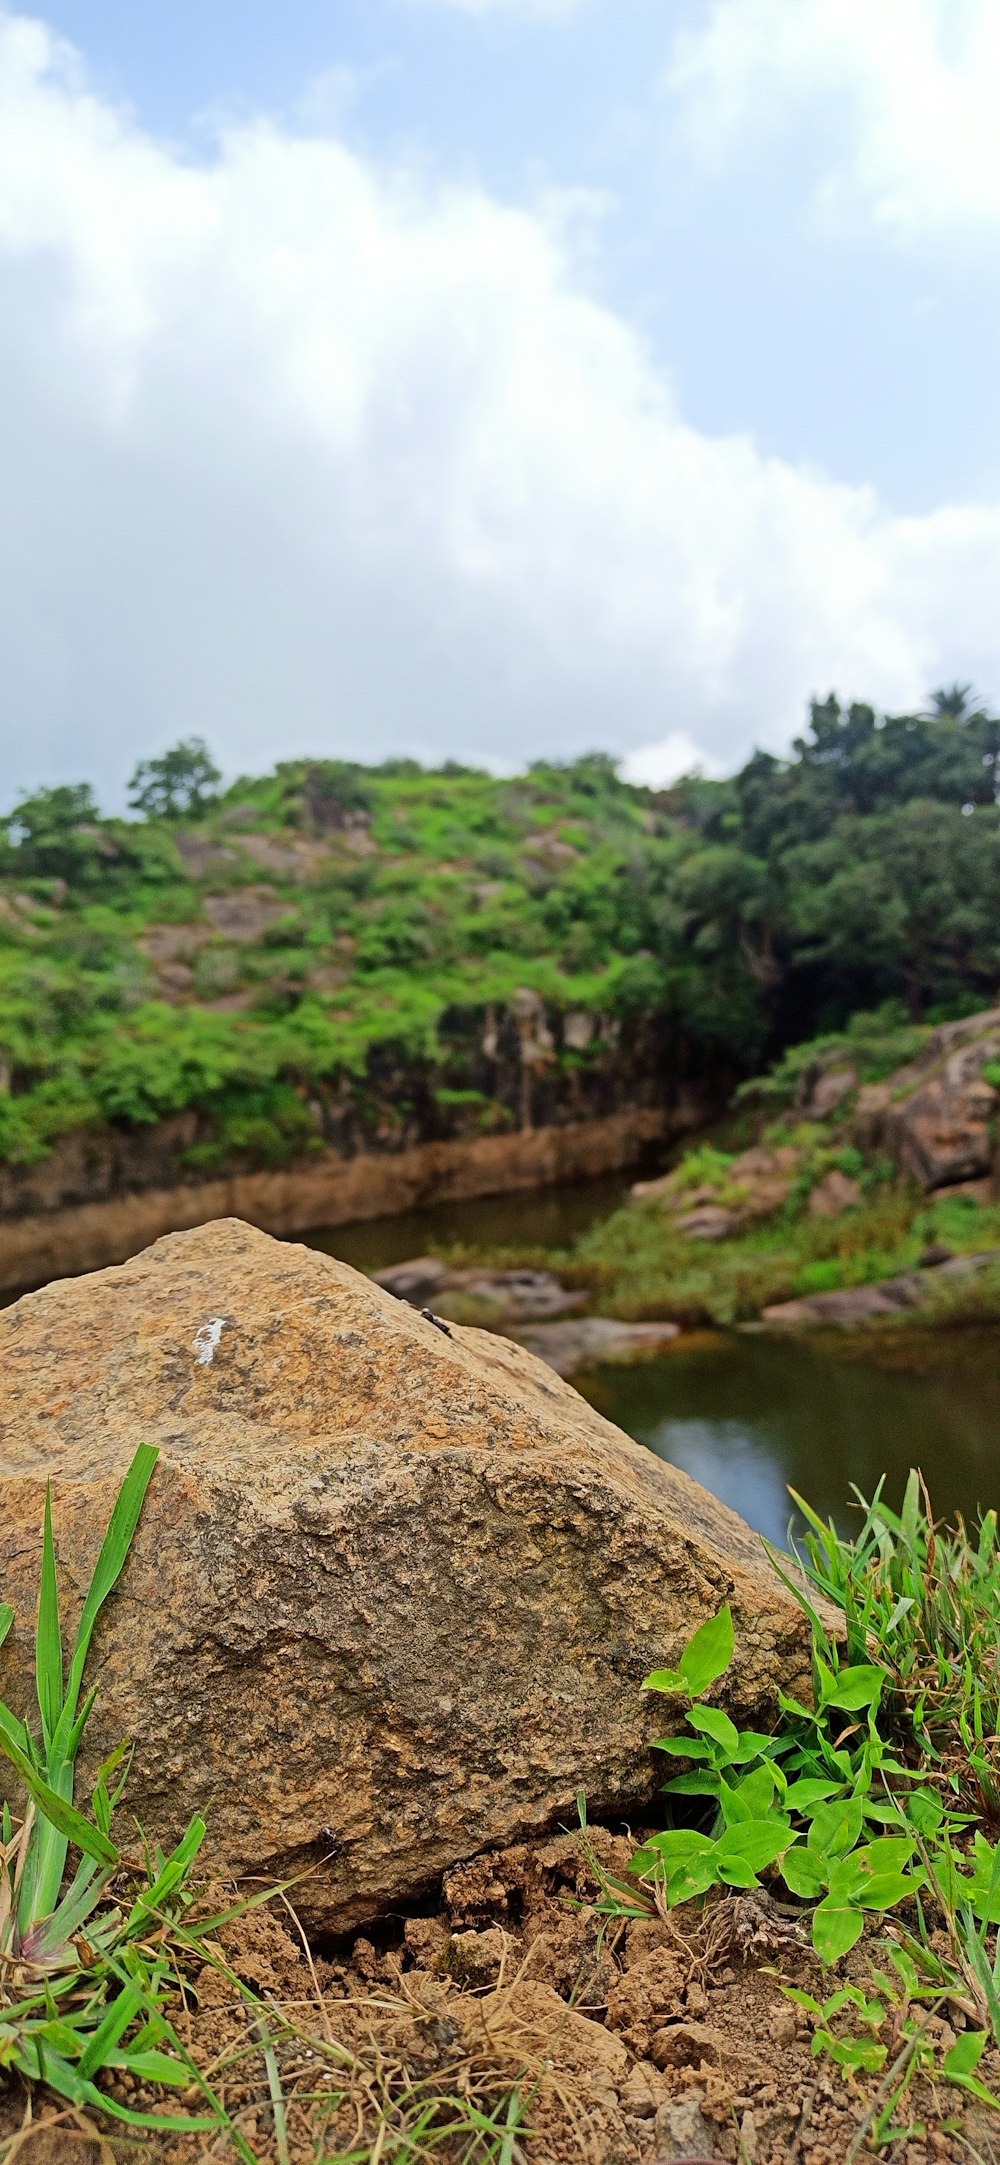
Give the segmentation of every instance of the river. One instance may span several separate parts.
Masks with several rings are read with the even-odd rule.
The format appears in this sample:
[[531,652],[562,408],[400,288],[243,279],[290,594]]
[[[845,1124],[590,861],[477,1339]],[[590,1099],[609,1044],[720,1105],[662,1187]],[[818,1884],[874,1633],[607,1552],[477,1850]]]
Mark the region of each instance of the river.
[[[931,1332],[799,1340],[746,1331],[691,1333],[660,1358],[626,1367],[601,1367],[574,1379],[575,1385],[604,1415],[667,1461],[683,1468],[772,1540],[784,1544],[792,1510],[789,1485],[849,1531],[853,1483],[867,1496],[884,1473],[887,1500],[898,1505],[909,1466],[922,1468],[938,1516],[1000,1503],[1000,1331]],[[452,1243],[561,1249],[616,1206],[627,1191],[623,1179],[618,1177],[465,1203],[448,1204],[309,1236],[310,1243],[368,1272]]]

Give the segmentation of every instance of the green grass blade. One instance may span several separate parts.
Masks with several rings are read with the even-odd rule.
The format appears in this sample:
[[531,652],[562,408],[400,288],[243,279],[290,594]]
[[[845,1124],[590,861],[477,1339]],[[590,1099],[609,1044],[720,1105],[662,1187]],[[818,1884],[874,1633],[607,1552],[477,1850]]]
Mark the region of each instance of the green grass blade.
[[909,1554],[915,1558],[918,1552],[918,1543],[921,1505],[920,1476],[916,1469],[911,1469],[907,1480],[900,1522],[901,1541]]
[[84,1605],[77,1634],[59,1732],[59,1742],[65,1744],[73,1728],[85,1664],[98,1614],[121,1574],[135,1533],[145,1496],[159,1455],[156,1447],[141,1444],[137,1449],[118,1495]]
[[498,2165],[513,2165],[518,2153],[517,2137],[525,2130],[525,2115],[523,2102],[519,2090],[514,2090],[509,2100],[499,2147],[497,2154]]
[[6,1749],[3,1741],[6,1736],[24,1756],[28,1757],[34,1766],[37,1761],[37,1754],[30,1734],[25,1725],[0,1701],[0,1748]]
[[[79,2098],[74,2100],[110,2116],[126,2125],[152,2131],[183,2132],[222,2132],[228,2125],[223,2116],[143,2113],[125,2107],[87,2080],[79,2085]],[[239,2153],[249,2165],[258,2165],[254,2154],[236,2130]]]
[[144,2083],[189,2087],[191,2082],[190,2071],[173,2056],[154,2049],[135,2051],[128,2047],[123,2050],[109,2052],[104,2064],[130,2073]]
[[113,2002],[103,2020],[94,2031],[78,2063],[80,2076],[87,2080],[104,2067],[106,2053],[117,2046],[125,2031],[144,2005],[144,1996],[140,1987],[133,1983],[125,1985]]
[[39,1600],[36,1634],[36,1686],[45,1751],[49,1749],[60,1719],[63,1701],[63,1661],[56,1562],[52,1530],[51,1501],[51,1483],[47,1481],[46,1488]]
[[0,1720],[0,1748],[15,1767],[39,1810],[61,1834],[102,1865],[113,1866],[119,1862],[119,1852],[106,1836],[54,1790],[44,1779]]
[[[130,1769],[133,1749],[130,1740],[124,1740],[104,1762],[98,1772],[92,1797],[93,1817],[103,1833],[110,1834],[113,1815],[124,1791]],[[117,1771],[124,1759],[124,1769],[114,1789],[109,1792],[108,1781]]]
[[762,1544],[774,1570],[809,1619],[819,1640],[827,1648],[829,1643],[821,1620],[802,1585],[790,1576],[779,1559],[782,1554],[765,1537],[760,1536]]
[[101,1869],[92,1858],[85,1858],[45,1928],[42,1937],[43,1947],[54,1949],[71,1941],[82,1928],[101,1900],[113,1876],[112,1868]]
[[[74,2105],[80,2106],[86,2102],[86,2086],[80,2082],[76,2069],[49,2046],[40,2035],[32,2039],[24,2039],[18,2051],[13,2055],[11,2064],[19,2068],[29,2079],[42,2081]],[[99,2099],[100,2093],[94,2092]]]
[[[228,1908],[177,1929],[182,1931],[183,1943],[196,1949],[200,1940],[230,1922],[290,1891],[304,1875],[300,1874],[285,1881],[276,1882],[249,1897],[245,1897]],[[204,1950],[200,1955],[204,1960]]]
[[0,1601],[0,1645],[1,1647],[14,1623],[14,1611],[10,1604]]
[[206,1822],[195,1816],[175,1849],[162,1865],[154,1881],[137,1899],[129,1916],[126,1931],[131,1932],[139,1925],[143,1924],[184,1880],[205,1838]]
[[[143,1994],[143,2002],[152,2018],[156,2021],[160,2035],[168,2043],[215,2114],[214,2120],[189,2118],[172,2124],[187,2127],[215,2127],[218,2131],[225,2130],[243,2165],[259,2165],[254,2152],[232,2120],[208,2079],[198,2066],[180,2037],[149,1994]],[[116,2116],[135,2125],[168,2127],[171,2123],[166,2117],[133,2115],[122,2107],[114,2106],[95,2088],[94,2099],[102,2110],[114,2110]],[[135,1982],[121,1971],[113,1960],[109,1960],[109,1967],[123,1984]]]
[[67,1742],[65,1756],[70,1765],[74,1764],[79,1750],[79,1746],[97,1696],[96,1684],[87,1694],[82,1708],[74,1723]]

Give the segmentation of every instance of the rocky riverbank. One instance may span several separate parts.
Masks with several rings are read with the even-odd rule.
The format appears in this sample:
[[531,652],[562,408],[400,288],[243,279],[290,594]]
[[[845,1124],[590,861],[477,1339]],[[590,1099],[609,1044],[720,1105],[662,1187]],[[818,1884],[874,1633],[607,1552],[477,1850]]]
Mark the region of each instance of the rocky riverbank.
[[164,1172],[154,1148],[145,1169],[132,1144],[128,1171],[103,1154],[100,1179],[106,1191],[91,1200],[64,1200],[80,1193],[76,1167],[83,1148],[76,1138],[31,1175],[0,1182],[6,1215],[0,1214],[0,1293],[11,1293],[124,1260],[164,1234],[189,1229],[223,1216],[238,1216],[275,1235],[288,1236],[418,1208],[425,1203],[526,1191],[566,1180],[585,1179],[632,1166],[697,1124],[696,1101],[685,1095],[669,1107],[641,1103],[593,1118],[344,1154],[322,1146],[306,1159],[272,1171],[233,1170],[211,1180],[189,1178],[159,1185]]
[[744,1090],[711,1139],[688,1148],[668,1173],[635,1183],[628,1203],[553,1257],[548,1275],[529,1249],[519,1269],[516,1242],[501,1252],[473,1247],[416,1258],[381,1275],[387,1288],[457,1319],[512,1333],[569,1375],[596,1363],[636,1358],[665,1344],[672,1328],[739,1324],[796,1330],[811,1326],[860,1327],[910,1320],[929,1325],[1000,1320],[1000,1211],[996,1164],[1000,1079],[1000,1010],[994,1008],[934,1030],[906,1030],[907,1061],[892,1059],[900,1037],[882,1019],[859,1017],[848,1035],[797,1049],[775,1072]]
[[934,1030],[906,1031],[908,1058],[894,1061],[894,1032],[877,1018],[858,1017],[850,1032],[789,1054],[774,1073],[741,1092],[728,1122],[716,1127],[713,1140],[688,1149],[667,1175],[635,1184],[631,1201],[553,1262],[565,1284],[586,1289],[591,1310],[623,1321],[665,1319],[692,1326],[760,1321],[795,1329],[821,1322],[865,1325],[915,1312],[927,1323],[1000,1318],[1000,1186],[997,1162],[997,1124],[1000,1113],[1000,1010],[993,1008]]

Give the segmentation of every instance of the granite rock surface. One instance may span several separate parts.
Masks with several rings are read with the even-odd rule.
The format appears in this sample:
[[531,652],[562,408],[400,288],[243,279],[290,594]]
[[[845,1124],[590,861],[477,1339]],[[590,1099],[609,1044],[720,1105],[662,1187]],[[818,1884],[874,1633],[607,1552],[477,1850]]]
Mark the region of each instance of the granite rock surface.
[[208,1813],[208,1865],[240,1876],[302,1874],[295,1901],[310,1925],[342,1929],[384,1913],[461,1859],[543,1827],[574,1823],[576,1792],[586,1790],[592,1813],[636,1808],[663,1778],[650,1740],[682,1722],[683,1704],[642,1694],[649,1668],[675,1661],[695,1625],[730,1600],[736,1623],[736,1659],[721,1696],[741,1719],[765,1721],[779,1688],[809,1689],[804,1619],[743,1522],[688,1479],[627,1439],[527,1350],[473,1328],[442,1329],[341,1263],[229,1219],[166,1237],[122,1266],[50,1285],[0,1314],[0,1593],[15,1604],[16,1624],[0,1655],[0,1694],[21,1711],[30,1710],[41,1519],[49,1478],[67,1624],[74,1625],[119,1483],[141,1439],[161,1452],[129,1563],[97,1631],[89,1674],[100,1687],[79,1784],[123,1735],[135,1741],[128,1805],[153,1841],[171,1842],[196,1810]]

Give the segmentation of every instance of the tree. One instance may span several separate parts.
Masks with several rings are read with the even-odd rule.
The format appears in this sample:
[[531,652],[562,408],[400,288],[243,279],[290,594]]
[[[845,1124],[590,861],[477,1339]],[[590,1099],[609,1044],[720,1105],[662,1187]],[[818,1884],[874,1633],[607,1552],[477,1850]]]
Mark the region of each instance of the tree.
[[61,878],[73,882],[93,872],[105,854],[115,855],[115,849],[97,824],[100,818],[98,805],[89,783],[76,783],[43,788],[25,797],[1,823],[15,856],[11,867],[21,877]]
[[215,802],[221,775],[201,738],[195,737],[180,742],[160,757],[139,762],[129,783],[128,802],[147,819],[175,820],[184,817],[195,818],[202,814]]

